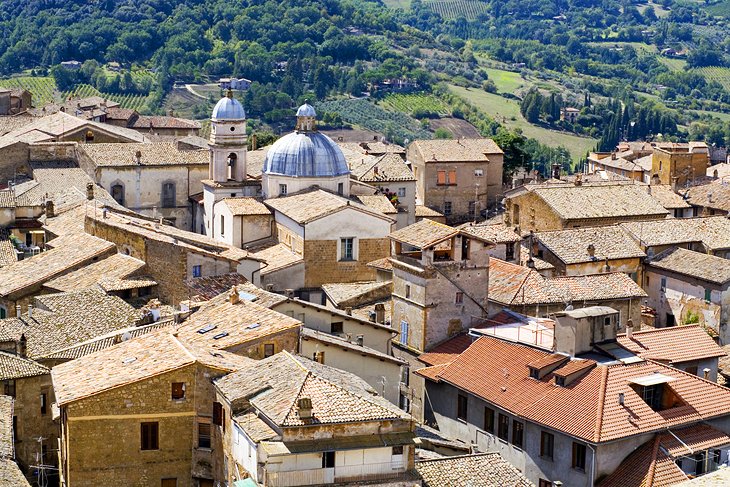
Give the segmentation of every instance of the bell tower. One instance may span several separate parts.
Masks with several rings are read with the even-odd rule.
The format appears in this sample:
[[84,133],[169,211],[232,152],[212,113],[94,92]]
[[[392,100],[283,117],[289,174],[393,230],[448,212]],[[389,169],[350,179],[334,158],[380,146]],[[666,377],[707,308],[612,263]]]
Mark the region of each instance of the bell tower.
[[215,107],[211,119],[211,130],[209,144],[211,153],[209,173],[209,179],[217,183],[225,183],[231,180],[242,183],[246,178],[246,158],[247,144],[245,111],[240,103],[233,98],[232,90],[228,90],[227,96],[219,101]]

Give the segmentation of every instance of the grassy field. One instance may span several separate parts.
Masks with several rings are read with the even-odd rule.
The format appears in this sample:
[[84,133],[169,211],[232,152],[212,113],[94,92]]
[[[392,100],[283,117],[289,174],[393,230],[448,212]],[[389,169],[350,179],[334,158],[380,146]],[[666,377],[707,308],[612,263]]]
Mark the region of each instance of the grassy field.
[[444,19],[455,19],[462,16],[468,20],[476,20],[478,16],[487,12],[487,4],[479,0],[426,0],[422,3],[431,10],[439,14]]
[[693,110],[694,113],[697,113],[702,115],[706,115],[710,116],[715,117],[725,122],[730,122],[730,113],[715,112],[711,111],[701,110]]
[[657,17],[662,18],[666,17],[672,12],[661,5],[652,2],[648,2],[642,5],[637,5],[637,8],[642,15],[647,10],[649,6],[652,6]]
[[723,0],[719,2],[711,5],[705,6],[703,8],[707,13],[713,16],[730,17],[730,0]]
[[660,62],[666,66],[672,71],[685,71],[687,62],[683,59],[670,58],[662,56],[658,56],[657,58]]
[[54,101],[60,101],[61,95],[56,88],[55,80],[51,77],[36,77],[24,76],[0,80],[0,88],[21,88],[32,92],[32,101],[35,106],[42,106],[50,103]]
[[498,95],[485,92],[479,89],[468,89],[449,84],[449,89],[455,94],[470,102],[485,113],[493,117],[508,128],[520,128],[525,136],[536,139],[542,143],[552,147],[563,146],[570,152],[573,160],[578,161],[588,151],[592,151],[597,143],[596,139],[581,137],[567,133],[551,130],[531,124],[525,120],[520,113],[518,101],[506,99]]
[[647,54],[656,53],[657,49],[655,45],[648,44],[641,42],[615,42],[607,41],[605,42],[593,42],[587,43],[589,46],[596,47],[612,48],[619,47],[631,47],[635,50],[640,53]]
[[431,94],[421,93],[412,93],[410,94],[389,94],[383,101],[383,106],[388,109],[406,113],[417,118],[421,118],[428,115],[449,115],[451,110],[440,100]]
[[410,4],[411,4],[410,0],[383,0],[383,2],[387,7],[392,8],[399,8],[404,10],[405,11],[410,10]]
[[724,67],[704,67],[702,68],[697,68],[694,70],[700,73],[709,81],[715,81],[722,85],[726,90],[730,90],[730,68]]
[[523,78],[520,73],[485,67],[483,69],[487,72],[489,79],[493,81],[497,87],[498,92],[505,93],[513,93],[518,89],[529,85],[530,83]]

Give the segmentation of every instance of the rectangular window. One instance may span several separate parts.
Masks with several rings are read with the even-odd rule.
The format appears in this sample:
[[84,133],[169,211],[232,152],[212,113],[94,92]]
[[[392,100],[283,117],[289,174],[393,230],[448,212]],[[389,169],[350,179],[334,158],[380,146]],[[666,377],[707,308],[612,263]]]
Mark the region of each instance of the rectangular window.
[[455,297],[455,304],[462,304],[463,302],[463,292],[456,292]]
[[554,435],[548,432],[542,431],[541,433],[541,437],[540,456],[544,458],[552,460],[553,459],[554,443]]
[[498,433],[498,437],[504,441],[508,441],[509,429],[509,417],[499,413]]
[[162,184],[162,206],[165,208],[171,208],[176,206],[175,184],[171,182],[167,182]]
[[513,419],[512,443],[515,447],[521,448],[523,447],[524,425],[523,423]]
[[331,325],[331,333],[334,334],[342,334],[344,330],[343,327],[343,322],[332,322]]
[[43,415],[47,414],[47,393],[44,392],[40,394],[40,405],[41,415]]
[[402,188],[398,188],[397,193],[398,197],[400,198],[404,198],[406,195],[406,188],[404,187],[400,187]]
[[452,213],[452,202],[448,201],[444,202],[444,215],[446,216],[450,216]]
[[505,245],[506,253],[505,257],[507,261],[511,261],[514,260],[515,256],[515,247],[516,243],[506,243]]
[[171,384],[171,396],[173,400],[179,400],[185,398],[185,384],[182,382],[175,382]]
[[440,185],[446,185],[446,171],[438,171],[437,174],[437,184]]
[[454,170],[450,170],[448,174],[449,179],[448,182],[449,185],[456,185],[456,171]]
[[288,189],[286,184],[280,184],[279,187],[279,195],[283,196],[287,195]]
[[474,172],[474,176],[477,177],[483,177],[484,174],[483,169],[475,169]]
[[15,380],[13,379],[9,379],[2,381],[3,390],[3,394],[8,396],[15,397],[16,395],[16,391]]
[[572,468],[583,471],[585,471],[586,459],[586,445],[574,442],[573,441],[572,448]]
[[225,220],[224,215],[221,215],[220,218],[220,235],[223,236],[225,231]]
[[457,418],[466,422],[467,418],[467,405],[468,407],[467,397],[461,394],[458,394],[457,399]]
[[198,423],[198,448],[211,449],[211,423],[204,423],[200,422],[202,423]]
[[192,270],[192,277],[201,277],[202,275],[202,266],[200,265],[193,265]]
[[275,349],[274,344],[268,343],[264,345],[264,357],[266,358],[274,355],[274,353]]
[[141,450],[159,450],[159,440],[158,436],[159,432],[159,422],[142,422],[141,425]]
[[409,284],[406,284],[405,287],[405,295],[406,299],[410,299],[411,295],[411,288]]
[[484,414],[484,430],[490,433],[494,433],[494,426],[495,414],[494,410],[488,407],[485,407]]
[[342,183],[338,183],[338,187],[337,192],[339,195],[343,195],[344,191],[344,184]]
[[322,468],[334,468],[335,466],[335,451],[328,451],[322,453]]
[[666,291],[667,281],[666,277],[662,277],[660,281],[660,287],[661,291]]
[[221,403],[214,402],[213,407],[213,424],[220,426],[224,425],[223,424],[223,420],[224,412]]
[[161,487],[177,487],[177,479],[175,478],[169,478],[167,479],[162,479],[161,482]]
[[392,447],[392,454],[393,456],[398,455],[403,455],[404,451],[403,445],[397,445]]
[[470,218],[473,218],[475,216],[476,210],[476,202],[474,201],[469,201],[468,206],[468,214]]
[[554,485],[552,481],[544,479],[539,479],[539,482],[538,487],[553,487],[553,485]]
[[350,261],[354,260],[354,252],[353,248],[354,244],[354,238],[341,238],[341,256],[340,261]]
[[705,289],[704,292],[704,298],[707,303],[711,302],[711,289]]
[[401,322],[401,330],[400,343],[404,345],[408,345],[408,322],[404,320],[402,321]]

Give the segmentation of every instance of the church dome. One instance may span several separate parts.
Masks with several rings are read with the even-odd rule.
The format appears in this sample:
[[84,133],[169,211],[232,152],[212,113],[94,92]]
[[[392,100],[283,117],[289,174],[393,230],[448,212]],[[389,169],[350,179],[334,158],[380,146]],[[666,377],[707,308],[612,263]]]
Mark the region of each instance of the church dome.
[[214,121],[225,121],[245,120],[246,118],[245,111],[241,103],[237,100],[230,94],[218,101],[213,110],[211,120]]
[[269,174],[275,174],[294,177],[333,177],[349,174],[349,169],[343,153],[339,146],[329,137],[316,131],[310,132],[297,131],[289,134],[279,139],[272,145],[267,154],[262,173]]
[[312,106],[308,103],[306,102],[298,108],[296,115],[298,117],[316,117],[316,112],[313,106]]

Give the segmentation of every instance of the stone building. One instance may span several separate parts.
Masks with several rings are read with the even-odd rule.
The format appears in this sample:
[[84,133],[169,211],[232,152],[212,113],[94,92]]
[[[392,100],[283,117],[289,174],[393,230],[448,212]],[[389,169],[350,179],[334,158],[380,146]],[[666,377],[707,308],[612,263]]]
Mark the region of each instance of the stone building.
[[215,381],[219,414],[214,440],[216,478],[231,485],[247,478],[258,484],[277,486],[319,485],[323,484],[358,485],[368,481],[402,481],[415,479],[408,476],[414,466],[414,424],[410,416],[377,395],[367,384],[352,374],[283,352]]
[[201,182],[208,172],[209,151],[200,149],[189,149],[181,150],[175,142],[155,142],[122,144],[116,143],[85,145],[78,148],[78,165],[87,172],[94,182],[108,191],[117,203],[137,213],[154,218],[162,217],[174,223],[179,229],[192,230],[192,218],[193,208],[190,202],[190,197],[201,192],[203,187]]
[[506,205],[505,222],[508,226],[518,227],[523,235],[532,230],[536,232],[593,226],[601,226],[630,221],[665,219],[669,211],[648,193],[645,186],[629,184],[583,184],[579,178],[574,184],[539,184],[523,186],[509,191],[505,194]]
[[13,89],[0,88],[0,116],[16,115],[29,110],[32,106],[32,94],[26,90],[17,88]]
[[629,233],[648,255],[654,255],[673,247],[680,247],[725,258],[730,258],[730,219],[720,216],[707,217],[655,220],[650,221],[621,223],[620,226]]
[[61,431],[60,452],[62,486],[97,486],[113,479],[122,485],[154,485],[186,487],[213,487],[213,454],[211,436],[214,418],[212,379],[226,374],[248,363],[248,359],[220,350],[214,353],[186,343],[167,330],[159,330],[54,367],[51,374],[60,414]]
[[683,186],[705,176],[707,169],[710,165],[709,152],[706,142],[691,142],[687,144],[671,144],[660,147],[655,147],[652,156],[652,180],[665,185],[670,185],[674,188]]
[[136,110],[117,107],[112,107],[106,106],[103,110],[103,114],[100,121],[109,124],[129,128],[150,136],[176,138],[188,136],[198,136],[201,127],[199,122],[176,117],[171,114],[167,116],[160,116],[156,115],[150,116],[140,115]]
[[486,252],[491,256],[509,262],[519,263],[521,260],[521,237],[515,232],[513,228],[508,227],[502,223],[498,224],[489,224],[485,223],[477,224],[470,222],[456,227],[466,232],[482,239],[493,243],[493,246],[487,247]]
[[443,213],[449,223],[469,220],[496,204],[502,196],[503,163],[504,153],[492,139],[459,139],[457,140],[420,140],[412,142],[407,149],[407,160],[417,180],[417,199],[419,203]]
[[687,203],[691,205],[694,216],[699,216],[722,215],[726,216],[730,214],[730,186],[726,178],[714,180],[705,184],[700,184],[687,188],[685,192]]
[[627,274],[637,283],[641,283],[642,260],[646,255],[630,235],[619,226],[608,226],[604,227],[592,227],[534,233],[533,243],[537,248],[536,257],[546,261],[554,266],[556,275],[566,275],[571,276],[603,273],[608,272],[623,272]]
[[[717,469],[726,459],[730,445],[730,410],[727,389],[657,361],[647,360],[629,354],[620,359],[594,354],[583,358],[485,336],[478,339],[463,352],[441,364],[421,369],[417,373],[425,379],[429,398],[427,420],[436,422],[442,434],[474,443],[479,450],[497,452],[536,485],[553,485],[556,481],[573,486],[611,486],[668,485]],[[671,483],[651,481],[660,464],[663,478],[673,479]]]
[[13,426],[14,401],[12,397],[5,395],[0,395],[0,487],[30,487],[30,484],[25,477],[14,459],[15,455],[15,450]]
[[84,217],[85,231],[114,244],[119,253],[131,256],[146,263],[146,273],[158,284],[157,291],[160,298],[166,303],[177,304],[190,298],[187,291],[186,281],[193,277],[215,276],[234,272],[238,272],[255,284],[261,283],[259,273],[261,262],[246,251],[198,234],[179,229],[173,226],[109,209],[91,212]]
[[667,249],[653,257],[646,264],[644,287],[649,297],[647,304],[656,311],[656,326],[673,326],[684,323],[699,323],[711,330],[718,336],[722,345],[728,344],[730,333],[728,327],[730,323],[730,260],[681,248]]

